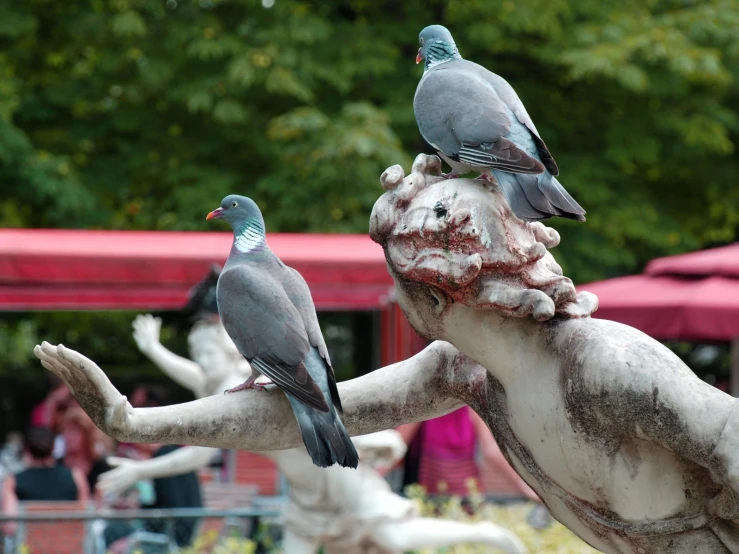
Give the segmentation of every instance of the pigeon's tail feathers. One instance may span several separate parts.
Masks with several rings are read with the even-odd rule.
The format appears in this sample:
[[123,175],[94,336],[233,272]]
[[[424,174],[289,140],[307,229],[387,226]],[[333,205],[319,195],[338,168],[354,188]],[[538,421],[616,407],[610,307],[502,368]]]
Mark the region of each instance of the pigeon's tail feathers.
[[305,446],[314,464],[320,467],[328,467],[337,464],[344,467],[357,468],[359,460],[357,451],[336,410],[333,406],[328,413],[321,412],[309,406],[292,397],[288,396],[297,420]]
[[538,178],[538,188],[551,204],[561,211],[560,216],[579,221],[585,221],[585,211],[579,204],[564,188],[553,175],[546,172]]
[[338,411],[339,414],[343,415],[343,410],[335,378],[333,374],[333,369],[329,367],[328,371],[332,372],[328,377],[328,385],[331,398],[333,405]]
[[512,174],[507,172],[493,171],[494,175],[516,216],[525,221],[540,221],[555,216],[581,221],[585,221],[584,210],[548,171],[538,175]]
[[526,179],[519,180],[515,174],[493,171],[494,175],[514,214],[519,218],[525,221],[539,221],[551,216],[547,210],[541,210],[536,208],[536,202],[529,201],[529,198],[521,181],[525,181]]

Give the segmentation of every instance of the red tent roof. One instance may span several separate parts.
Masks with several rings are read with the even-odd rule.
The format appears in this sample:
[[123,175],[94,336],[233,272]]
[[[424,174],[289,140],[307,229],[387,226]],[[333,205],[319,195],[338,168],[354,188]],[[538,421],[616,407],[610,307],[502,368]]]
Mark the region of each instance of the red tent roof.
[[675,256],[655,259],[648,264],[643,275],[624,277],[578,286],[578,290],[585,290],[596,294],[599,299],[599,308],[594,317],[617,321],[637,328],[654,337],[662,339],[709,340],[732,340],[739,337],[739,243],[730,246]]
[[739,280],[719,276],[702,279],[683,279],[666,276],[653,277],[646,275],[637,275],[578,286],[578,290],[585,290],[596,294],[599,299],[599,307],[593,317],[616,321],[632,326],[656,338],[664,339],[705,340],[731,340],[739,336]]
[[644,273],[648,275],[719,276],[739,278],[739,242],[728,246],[700,251],[681,255],[659,258],[651,261],[647,266]]
[[[119,231],[0,229],[0,310],[95,309],[144,309],[155,310],[180,309],[186,302],[188,289],[204,277],[212,263],[223,264],[228,254],[232,238],[232,233]],[[376,309],[385,304],[393,284],[387,271],[382,248],[365,235],[269,234],[267,239],[271,248],[284,262],[300,271],[308,283],[318,309]]]

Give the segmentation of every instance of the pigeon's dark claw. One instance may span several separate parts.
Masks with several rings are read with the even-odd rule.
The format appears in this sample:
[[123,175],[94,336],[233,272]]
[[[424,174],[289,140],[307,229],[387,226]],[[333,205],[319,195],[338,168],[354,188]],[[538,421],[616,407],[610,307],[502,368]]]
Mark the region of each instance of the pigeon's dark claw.
[[224,391],[224,394],[228,394],[243,390],[247,390],[251,389],[264,391],[266,386],[273,383],[256,383],[256,378],[252,374],[245,382],[238,386]]
[[448,173],[441,173],[441,177],[444,179],[454,179],[458,178],[459,174],[452,172]]

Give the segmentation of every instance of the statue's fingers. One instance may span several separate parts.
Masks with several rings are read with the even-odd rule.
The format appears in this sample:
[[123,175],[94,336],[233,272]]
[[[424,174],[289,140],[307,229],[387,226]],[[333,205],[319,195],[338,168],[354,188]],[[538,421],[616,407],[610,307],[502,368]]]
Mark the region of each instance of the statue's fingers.
[[[80,370],[83,369],[80,365],[80,359],[81,355],[60,343],[60,344],[56,346],[57,357],[61,363],[65,366],[68,371],[73,378],[80,379]],[[85,371],[82,371],[82,375],[84,375]]]
[[36,345],[33,351],[34,355],[41,361],[51,362],[56,360],[56,355],[55,349],[51,351],[44,348],[44,343],[41,345]]
[[44,353],[47,357],[61,360],[57,350],[57,346],[50,343],[46,341],[42,341],[42,342],[39,346],[40,351]]
[[51,372],[64,381],[72,392],[74,393],[73,389],[69,382],[69,376],[67,371],[45,360],[41,360],[41,365],[46,369]]
[[111,389],[115,390],[103,371],[93,361],[79,353],[60,344],[57,348],[58,353],[66,362],[71,371],[82,373],[99,392],[109,403],[116,399],[111,397]]
[[117,470],[112,470],[112,471],[102,474],[99,478],[96,484],[98,489],[104,494],[116,493],[120,491],[122,488],[118,480],[115,475],[111,475]]
[[[50,371],[64,380],[68,385],[70,376],[65,364],[60,360],[56,354],[56,349],[51,349],[47,342],[41,345],[37,345],[34,349],[34,354],[41,362],[43,367]],[[45,347],[46,344],[49,347]]]
[[68,355],[65,355],[65,351],[68,352],[68,349],[60,348],[64,345],[54,345],[44,341],[41,346],[42,350],[58,365],[66,370],[71,378],[77,373],[77,369],[74,364],[73,360],[70,359]]

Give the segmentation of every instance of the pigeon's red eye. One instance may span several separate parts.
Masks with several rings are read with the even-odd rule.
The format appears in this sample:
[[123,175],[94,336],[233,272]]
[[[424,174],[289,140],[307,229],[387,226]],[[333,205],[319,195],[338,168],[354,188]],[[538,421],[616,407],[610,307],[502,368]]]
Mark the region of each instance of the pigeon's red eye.
[[237,208],[238,204],[236,201],[234,201],[231,203],[231,207],[235,208],[236,206]]

